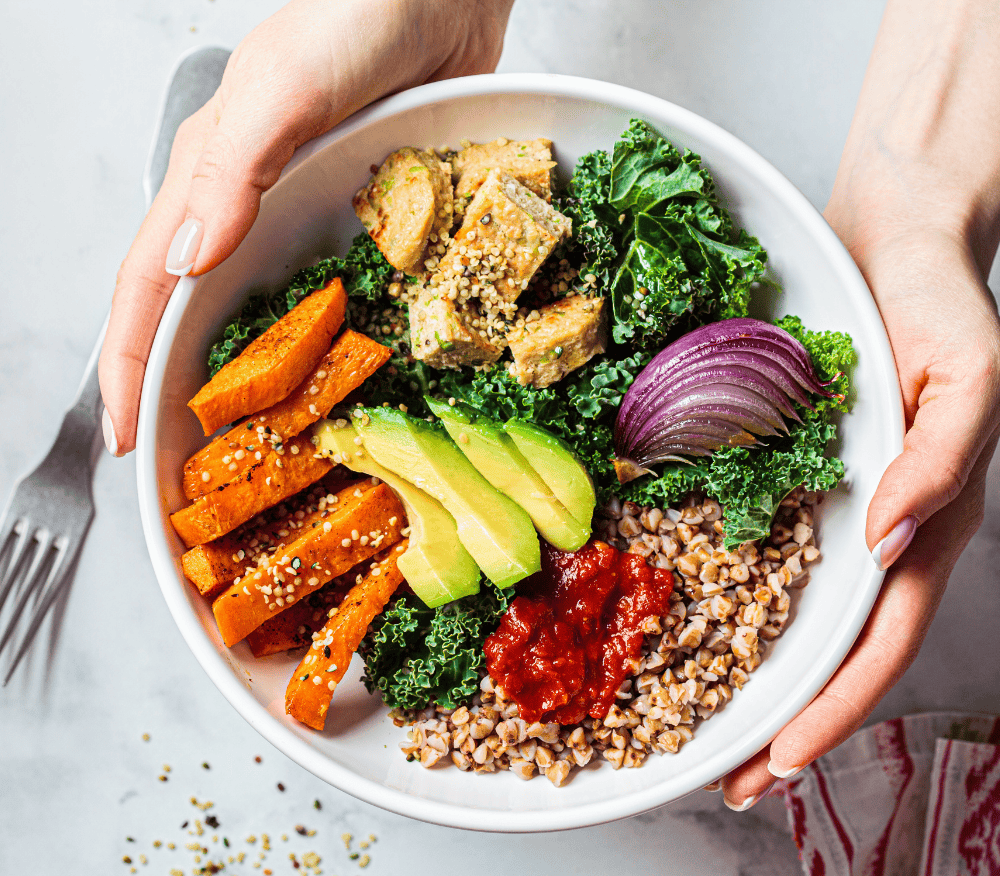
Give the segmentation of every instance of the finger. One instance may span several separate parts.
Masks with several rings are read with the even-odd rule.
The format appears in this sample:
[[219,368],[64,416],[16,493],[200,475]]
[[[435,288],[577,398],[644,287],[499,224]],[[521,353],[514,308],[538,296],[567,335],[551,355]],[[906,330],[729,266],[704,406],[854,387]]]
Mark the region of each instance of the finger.
[[921,392],[920,403],[911,427],[906,433],[903,452],[887,467],[868,509],[866,537],[877,565],[884,570],[902,553],[917,527],[956,498],[968,480],[973,463],[980,458],[1000,420],[1000,355],[994,349],[988,349],[971,358],[971,364],[958,382],[947,384],[928,383]]
[[[956,501],[927,521],[903,556],[888,575],[872,613],[847,658],[813,702],[778,734],[771,744],[769,770],[774,776],[788,777],[844,741],[860,727],[877,704],[913,662],[934,615],[955,562],[983,519],[985,475],[995,447],[995,439],[981,454],[966,485]],[[759,781],[748,785],[751,792],[762,787]]]
[[205,142],[206,130],[211,127],[212,105],[212,101],[182,124],[175,137],[167,172],[164,181],[118,273],[110,319],[99,362],[99,378],[105,409],[105,438],[110,451],[120,456],[134,449],[139,400],[147,359],[160,318],[178,279],[164,270],[164,255],[177,228],[183,219],[191,172]]
[[776,781],[776,777],[769,772],[767,766],[769,758],[768,748],[766,748],[735,769],[720,780],[726,806],[738,812],[746,811],[762,798]]

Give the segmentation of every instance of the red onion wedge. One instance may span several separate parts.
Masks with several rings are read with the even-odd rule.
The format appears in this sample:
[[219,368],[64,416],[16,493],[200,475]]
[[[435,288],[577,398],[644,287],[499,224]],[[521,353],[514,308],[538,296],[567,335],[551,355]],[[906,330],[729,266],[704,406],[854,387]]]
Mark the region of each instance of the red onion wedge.
[[650,472],[649,465],[670,461],[691,461],[687,457],[704,457],[724,446],[746,446],[764,437],[787,431],[785,418],[798,421],[795,403],[811,409],[807,394],[834,397],[818,379],[806,347],[782,329],[754,318],[736,318],[703,326],[681,337],[654,357],[629,388],[620,407],[615,424],[615,469],[622,484]]

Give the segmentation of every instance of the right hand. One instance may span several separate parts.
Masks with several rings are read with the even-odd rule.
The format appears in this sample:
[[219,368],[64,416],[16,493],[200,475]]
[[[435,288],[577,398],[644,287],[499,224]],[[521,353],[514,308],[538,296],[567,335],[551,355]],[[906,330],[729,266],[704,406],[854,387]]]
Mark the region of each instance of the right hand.
[[[134,449],[140,394],[147,360],[158,323],[180,275],[203,275],[228,257],[247,234],[256,218],[262,193],[272,186],[298,146],[326,131],[351,114],[379,98],[425,82],[492,71],[498,63],[512,0],[294,0],[251,32],[230,57],[220,88],[205,106],[182,124],[174,141],[167,176],[118,274],[110,320],[99,364],[100,384],[105,405],[104,434],[110,451],[119,457]],[[183,253],[175,237],[190,240]]]

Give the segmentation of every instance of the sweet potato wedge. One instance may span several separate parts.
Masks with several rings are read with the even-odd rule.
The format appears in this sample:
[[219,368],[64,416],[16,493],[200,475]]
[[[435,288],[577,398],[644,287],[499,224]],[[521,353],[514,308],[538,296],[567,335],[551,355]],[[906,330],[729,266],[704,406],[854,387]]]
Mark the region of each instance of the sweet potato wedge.
[[184,466],[183,489],[186,497],[193,500],[238,477],[276,445],[297,435],[328,412],[383,365],[391,356],[392,350],[348,328],[336,338],[329,350],[296,388],[285,398],[234,427],[188,459]]
[[243,350],[238,357],[221,368],[188,404],[200,421],[206,435],[210,435],[223,425],[273,405],[288,395],[314,367],[327,349],[344,319],[347,296],[340,280],[335,278],[329,285],[310,294]]
[[371,622],[383,609],[403,580],[396,562],[406,548],[408,541],[404,540],[379,554],[365,576],[349,592],[343,601],[319,632],[288,684],[285,697],[286,713],[312,728],[322,731],[334,691],[344,675]]
[[262,511],[279,503],[320,479],[332,469],[333,465],[329,460],[318,458],[309,434],[292,439],[279,451],[275,450],[253,465],[238,478],[199,498],[195,502],[171,515],[171,522],[188,549],[209,542],[232,531]]
[[273,654],[281,654],[309,644],[312,640],[312,634],[323,626],[337,602],[331,601],[328,605],[323,598],[332,582],[316,593],[311,593],[300,602],[296,602],[291,608],[269,618],[246,637],[246,641],[254,657],[269,657]]
[[328,614],[336,605],[332,602],[328,605],[320,599],[330,585],[326,585],[321,591],[312,594],[281,613],[270,618],[246,636],[246,641],[254,657],[258,658],[288,651],[310,644],[312,633],[320,629],[328,618]]
[[393,492],[384,484],[373,486],[369,481],[340,491],[335,509],[320,527],[308,529],[271,561],[222,592],[213,603],[213,612],[225,644],[230,648],[274,615],[302,599],[363,560],[399,541],[407,522],[403,507]]
[[273,508],[262,512],[235,531],[205,544],[196,546],[185,553],[181,559],[184,574],[202,595],[210,599],[240,576],[253,571],[258,559],[294,540],[302,529],[320,524],[332,511],[332,503],[328,507],[327,496],[331,497],[348,483],[357,480],[357,475],[338,465],[319,481],[296,494]]
[[312,634],[321,628],[357,581],[359,574],[362,578],[369,570],[372,560],[368,558],[351,569],[337,577],[266,621],[245,638],[255,658],[296,649],[311,644]]

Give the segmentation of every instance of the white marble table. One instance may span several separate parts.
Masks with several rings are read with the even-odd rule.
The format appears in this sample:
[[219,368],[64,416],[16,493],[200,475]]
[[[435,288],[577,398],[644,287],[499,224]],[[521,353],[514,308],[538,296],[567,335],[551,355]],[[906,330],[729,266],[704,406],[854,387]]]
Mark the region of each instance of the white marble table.
[[[272,848],[263,867],[291,874],[288,852],[318,851],[326,874],[361,872],[340,839],[346,831],[356,836],[351,851],[370,855],[370,874],[436,872],[458,860],[520,872],[789,875],[800,871],[780,806],[767,800],[745,815],[725,810],[720,796],[703,793],[627,821],[565,834],[512,837],[435,828],[382,812],[324,785],[270,747],[225,702],[189,654],[167,612],[148,562],[138,519],[133,462],[104,458],[95,483],[97,514],[51,653],[40,652],[0,695],[0,873],[125,873],[128,854],[141,872],[192,871],[194,853],[185,849],[194,820],[215,812],[221,826],[199,838],[210,847],[213,833],[248,853],[244,864],[226,871],[255,873],[262,842],[247,846],[247,835],[270,833]],[[90,3],[6,1],[0,39],[1,166],[0,409],[6,426],[0,456],[0,498],[45,449],[73,392],[108,305],[116,269],[144,213],[139,181],[166,76],[179,52],[205,42],[230,46],[278,5],[274,0],[106,0]],[[882,7],[868,0],[823,4],[790,0],[674,2],[651,0],[519,0],[513,17],[500,69],[561,72],[611,80],[662,95],[718,122],[760,150],[820,207],[827,196]],[[1000,466],[993,464],[986,523],[960,562],[919,659],[876,712],[876,719],[938,707],[1000,712],[1000,652],[994,647],[993,612],[1000,531]],[[207,813],[193,808],[190,797],[216,803]],[[371,833],[378,839],[365,851],[357,843]],[[318,831],[312,837],[295,834],[296,824]]]

